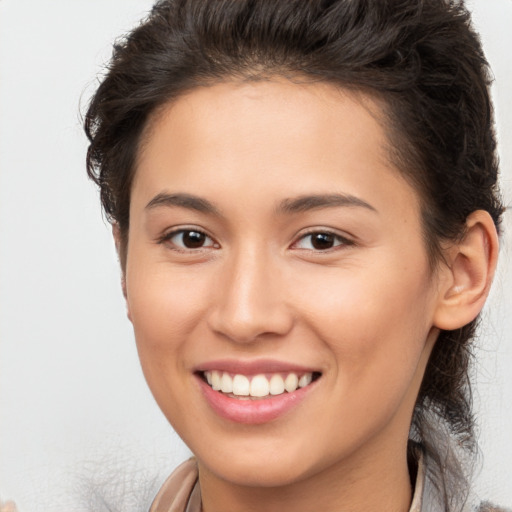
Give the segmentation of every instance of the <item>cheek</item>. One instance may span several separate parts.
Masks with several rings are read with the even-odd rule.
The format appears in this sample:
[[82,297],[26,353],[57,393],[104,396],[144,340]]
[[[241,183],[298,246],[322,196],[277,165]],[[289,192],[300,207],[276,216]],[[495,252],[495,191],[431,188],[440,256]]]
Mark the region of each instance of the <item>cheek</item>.
[[346,386],[374,386],[375,379],[385,378],[387,387],[393,388],[404,386],[415,370],[431,326],[432,304],[428,270],[405,269],[391,264],[382,266],[354,268],[332,273],[330,278],[322,280],[324,286],[318,287],[318,280],[305,278],[301,282],[303,302],[302,310],[308,312],[305,316],[307,323],[333,354],[338,377],[346,382]]
[[325,399],[324,409],[330,413],[325,419],[326,439],[337,439],[340,435],[355,446],[363,439],[371,438],[393,424],[408,425],[423,372],[421,362],[429,330],[428,321],[427,288],[417,279],[414,285],[400,286],[396,283],[392,288],[386,280],[375,280],[365,286],[354,276],[353,280],[346,278],[344,286],[334,286],[321,300],[319,296],[309,295],[310,311],[309,324],[323,344],[332,355],[330,371],[325,374],[332,391],[330,397]]
[[175,357],[176,353],[183,348],[187,339],[194,334],[199,325],[208,302],[209,281],[204,275],[200,277],[189,268],[181,269],[170,269],[167,261],[155,261],[135,251],[129,254],[126,277],[128,309],[133,326],[140,357],[143,365],[168,363],[170,355],[174,365],[184,361]]
[[205,307],[205,292],[208,286],[206,282],[195,279],[189,273],[170,272],[168,266],[165,262],[145,264],[143,258],[135,259],[136,265],[128,265],[126,274],[128,295],[127,300],[141,366],[148,385],[156,401],[170,422],[179,430],[175,424],[177,418],[188,418],[192,421],[201,421],[187,402],[183,402],[182,397],[187,396],[191,364],[190,359],[189,341],[195,336],[199,328]]

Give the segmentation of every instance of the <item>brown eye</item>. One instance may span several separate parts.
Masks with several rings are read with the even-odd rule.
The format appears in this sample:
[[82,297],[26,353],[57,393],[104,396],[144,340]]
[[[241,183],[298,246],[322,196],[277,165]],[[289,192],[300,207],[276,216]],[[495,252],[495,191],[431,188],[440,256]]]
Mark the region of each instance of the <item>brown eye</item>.
[[202,232],[194,230],[180,230],[172,233],[166,237],[166,240],[181,249],[199,249],[207,247],[214,247],[215,245],[212,239]]
[[182,234],[182,240],[185,247],[193,249],[198,248],[203,246],[207,236],[202,233],[194,231],[187,231]]
[[328,232],[315,232],[309,233],[301,237],[295,245],[295,248],[319,251],[325,251],[339,246],[352,245],[354,244],[350,241],[334,233]]
[[316,233],[311,235],[311,244],[314,249],[321,250],[329,249],[333,247],[335,242],[335,238],[334,235],[327,233]]

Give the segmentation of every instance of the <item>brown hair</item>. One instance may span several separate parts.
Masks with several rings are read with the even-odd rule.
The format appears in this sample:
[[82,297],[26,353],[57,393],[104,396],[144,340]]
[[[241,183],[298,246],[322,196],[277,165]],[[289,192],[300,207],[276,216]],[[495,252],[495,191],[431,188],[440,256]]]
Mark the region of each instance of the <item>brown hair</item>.
[[[471,26],[470,15],[460,0],[160,0],[140,26],[116,44],[110,66],[86,113],[85,128],[90,144],[87,156],[88,175],[99,185],[103,207],[109,220],[119,225],[125,251],[129,222],[130,192],[143,131],[155,110],[192,88],[229,79],[259,80],[278,75],[326,82],[346,88],[371,92],[383,101],[392,158],[403,175],[414,185],[422,200],[422,216],[426,245],[433,267],[439,262],[441,242],[463,237],[466,217],[478,208],[489,212],[498,228],[502,209],[497,190],[498,164],[489,89],[491,77],[479,38]],[[471,341],[477,321],[455,331],[443,331],[439,336],[427,368],[414,414],[410,437],[420,442],[440,476],[438,487],[449,487],[451,475],[457,479],[461,474],[447,452],[439,446],[440,432],[446,429],[469,454],[476,450],[468,373]],[[447,497],[444,508],[451,508]],[[446,496],[455,494],[441,489]]]

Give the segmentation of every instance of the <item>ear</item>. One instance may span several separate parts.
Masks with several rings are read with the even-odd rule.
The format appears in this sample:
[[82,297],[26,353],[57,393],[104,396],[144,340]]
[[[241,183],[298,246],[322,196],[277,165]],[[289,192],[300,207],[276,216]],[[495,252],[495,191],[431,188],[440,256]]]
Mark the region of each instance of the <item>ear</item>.
[[434,317],[434,325],[443,330],[452,330],[460,328],[469,323],[476,318],[482,309],[489,292],[496,267],[499,246],[497,233],[493,220],[487,211],[479,210],[469,215],[466,222],[466,233],[464,239],[445,250],[445,257],[446,261],[440,271],[444,275],[441,279],[439,300]]
[[131,317],[129,308],[127,300],[126,275],[125,269],[121,263],[121,247],[122,243],[121,238],[121,232],[118,224],[114,222],[112,225],[112,232],[118,257],[121,267],[121,282],[122,292],[126,302],[127,308],[127,316],[131,322]]

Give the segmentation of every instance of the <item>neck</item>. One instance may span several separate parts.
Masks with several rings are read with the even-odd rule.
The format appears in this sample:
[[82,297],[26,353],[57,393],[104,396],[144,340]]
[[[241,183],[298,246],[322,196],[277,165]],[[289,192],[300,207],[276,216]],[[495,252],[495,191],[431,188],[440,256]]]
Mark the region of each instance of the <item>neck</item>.
[[251,487],[234,484],[218,478],[199,462],[199,475],[204,512],[259,512],[263,509],[267,512],[309,512],[313,510],[321,510],[325,512],[360,512],[379,511],[408,512],[412,498],[411,484],[407,461],[407,439],[402,447],[379,452],[370,450],[365,454],[354,454],[350,459],[324,469],[310,477],[283,486],[273,487]]

